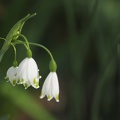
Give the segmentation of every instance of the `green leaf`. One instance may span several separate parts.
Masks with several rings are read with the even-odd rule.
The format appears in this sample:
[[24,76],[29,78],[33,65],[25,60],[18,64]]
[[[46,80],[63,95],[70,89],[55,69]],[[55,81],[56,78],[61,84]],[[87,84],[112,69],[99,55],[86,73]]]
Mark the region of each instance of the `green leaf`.
[[[13,103],[14,104],[21,109],[31,117],[36,120],[55,120],[55,119],[50,113],[46,111],[42,105],[38,102],[36,102],[36,101],[32,95],[32,94],[29,93],[29,95],[27,91],[16,86],[17,87],[14,87],[10,84],[5,83],[5,84],[3,83],[0,88],[0,93],[7,97],[9,101],[10,99]],[[38,100],[40,100],[39,98],[38,96]]]
[[25,17],[18,21],[12,28],[9,32],[6,37],[6,41],[4,43],[0,52],[0,63],[2,59],[4,54],[8,49],[10,45],[12,40],[16,35],[21,33],[22,28],[25,22],[26,21],[36,15],[36,13],[35,13],[31,15],[29,14]]

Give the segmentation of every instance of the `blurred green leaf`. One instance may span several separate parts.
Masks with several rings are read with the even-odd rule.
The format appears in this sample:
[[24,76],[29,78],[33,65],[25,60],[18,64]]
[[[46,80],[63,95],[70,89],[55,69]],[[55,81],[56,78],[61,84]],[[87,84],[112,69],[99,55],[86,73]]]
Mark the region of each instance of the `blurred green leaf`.
[[[12,104],[14,104],[18,107],[24,111],[30,116],[34,119],[37,120],[53,120],[55,119],[51,114],[47,112],[41,104],[36,102],[36,101],[31,93],[28,93],[26,90],[22,89],[18,88],[20,87],[13,87],[11,84],[7,83],[3,83],[0,88],[0,93],[7,97],[9,101],[10,99],[12,102]],[[39,97],[38,98],[40,101]]]

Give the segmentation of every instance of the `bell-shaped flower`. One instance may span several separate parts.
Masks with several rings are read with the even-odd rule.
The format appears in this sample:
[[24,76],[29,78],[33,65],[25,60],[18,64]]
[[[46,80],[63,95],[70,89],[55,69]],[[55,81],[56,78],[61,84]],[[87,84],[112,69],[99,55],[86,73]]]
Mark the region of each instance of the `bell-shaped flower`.
[[5,79],[6,79],[11,82],[11,83],[14,87],[16,84],[17,79],[16,81],[16,79],[17,71],[18,67],[11,66],[13,67],[10,67],[7,71]]
[[17,76],[18,82],[17,80],[18,85],[19,83],[24,85],[24,86],[26,90],[29,86],[33,85],[32,86],[37,89],[38,87],[39,89],[39,79],[40,79],[38,67],[35,61],[32,57],[30,58],[26,57],[19,65],[17,73],[18,73]]
[[56,102],[59,102],[59,87],[58,78],[56,72],[50,72],[44,82],[41,93],[40,98],[42,98],[46,95],[48,99],[49,102],[53,97],[56,99]]

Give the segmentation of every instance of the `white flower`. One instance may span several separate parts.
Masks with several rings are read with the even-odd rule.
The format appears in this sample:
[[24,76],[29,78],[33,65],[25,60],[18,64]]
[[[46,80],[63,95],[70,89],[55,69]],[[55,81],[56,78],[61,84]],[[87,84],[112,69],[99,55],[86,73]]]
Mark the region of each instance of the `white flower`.
[[46,94],[47,97],[49,102],[53,97],[56,99],[56,102],[59,102],[59,87],[58,78],[56,72],[50,72],[46,79],[45,80],[44,85],[43,83],[42,91],[40,97],[41,98],[43,98]]
[[5,78],[9,81],[10,81],[13,86],[17,85],[16,84],[16,79],[17,71],[18,67],[15,67],[14,66],[10,67],[7,71],[6,76]]
[[37,71],[39,71],[36,63],[34,59],[32,58],[25,58],[19,65],[17,73],[18,73],[17,76],[18,82],[17,80],[18,84],[19,84],[19,83],[24,85],[25,87],[26,90],[31,84],[34,88],[37,88],[35,89],[39,88],[39,78],[40,80],[39,72]]

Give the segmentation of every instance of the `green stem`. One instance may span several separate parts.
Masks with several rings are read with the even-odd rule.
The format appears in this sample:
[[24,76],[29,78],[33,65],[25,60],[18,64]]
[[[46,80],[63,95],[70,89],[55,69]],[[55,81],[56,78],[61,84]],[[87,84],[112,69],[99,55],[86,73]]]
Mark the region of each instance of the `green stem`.
[[[54,60],[52,53],[49,51],[49,49],[44,46],[40,44],[29,42],[27,42],[31,45],[32,45],[40,47],[44,49],[49,55],[52,61],[53,60]],[[26,43],[20,40],[18,40],[13,43],[15,44],[24,44]]]
[[25,41],[28,49],[30,49],[29,43],[27,39],[23,34],[19,34],[19,36],[23,38]]
[[51,58],[51,60],[55,60],[54,59],[51,52],[48,50],[49,49],[44,46],[40,44],[29,42],[29,44],[43,48],[46,52],[47,50],[47,52]]
[[12,46],[14,50],[14,61],[16,61],[16,49],[13,43],[11,43]]
[[0,37],[1,40],[8,41],[4,38]]

